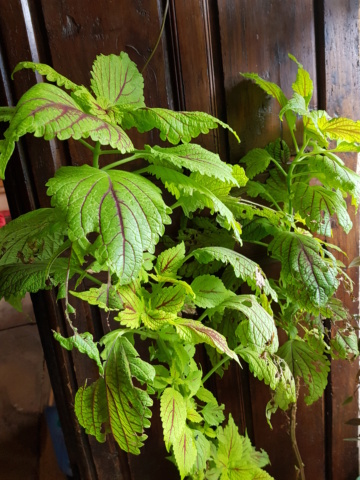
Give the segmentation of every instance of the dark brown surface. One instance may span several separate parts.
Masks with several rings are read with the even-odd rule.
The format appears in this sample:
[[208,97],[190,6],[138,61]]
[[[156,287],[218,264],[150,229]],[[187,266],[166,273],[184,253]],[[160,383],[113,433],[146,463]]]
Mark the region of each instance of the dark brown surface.
[[[286,2],[279,0],[210,0],[171,0],[168,21],[159,48],[145,72],[145,97],[148,105],[193,110],[202,110],[218,116],[229,123],[241,135],[241,145],[222,131],[215,131],[200,140],[206,147],[220,151],[222,158],[237,162],[240,156],[255,146],[261,147],[283,132],[275,104],[251,83],[241,78],[240,72],[252,71],[280,84],[289,95],[297,67],[286,58],[289,51],[302,62],[318,86],[314,94],[313,105],[328,109],[330,114],[360,118],[359,96],[358,1],[346,0]],[[18,72],[13,83],[9,74],[20,60],[45,61],[76,82],[89,85],[89,68],[96,55],[126,51],[141,69],[150,53],[160,29],[165,2],[110,0],[28,0],[0,0],[0,43],[2,84],[0,88],[0,104],[16,102],[23,91],[36,79],[32,72]],[[75,353],[64,352],[52,339],[51,328],[66,332],[62,311],[50,293],[34,296],[38,324],[67,441],[74,472],[83,480],[177,478],[172,465],[165,460],[160,423],[155,412],[148,442],[141,457],[133,457],[119,452],[111,440],[102,446],[86,436],[76,423],[72,409],[76,388],[95,374],[90,362]],[[340,403],[353,391],[356,369],[345,363],[332,364],[331,382],[324,400],[309,408],[300,403],[298,418],[298,438],[309,480],[355,480],[358,462],[355,445],[343,441],[344,436],[354,435],[354,429],[344,427],[344,421],[358,413],[355,402],[343,408]],[[258,446],[266,449],[272,461],[271,471],[277,480],[295,480],[294,460],[290,447],[285,416],[278,413],[274,418],[274,432],[270,431],[265,419],[265,405],[269,397],[268,389],[233,365],[221,382],[212,380],[212,385],[232,413],[242,432],[246,428]],[[61,146],[55,141],[50,147],[40,140],[30,138],[23,141],[17,157],[11,160],[5,183],[13,216],[37,206],[47,206],[49,202],[44,184],[60,164],[83,164],[90,158],[86,149],[72,141]],[[98,338],[106,328],[106,324],[94,310],[79,308],[77,320],[81,329],[89,329]],[[344,244],[350,258],[357,255],[358,224],[347,239],[336,229],[332,241]],[[136,146],[158,141],[157,134],[134,134]],[[24,14],[22,5],[28,6],[31,18]],[[355,166],[355,159],[349,158],[350,165]]]

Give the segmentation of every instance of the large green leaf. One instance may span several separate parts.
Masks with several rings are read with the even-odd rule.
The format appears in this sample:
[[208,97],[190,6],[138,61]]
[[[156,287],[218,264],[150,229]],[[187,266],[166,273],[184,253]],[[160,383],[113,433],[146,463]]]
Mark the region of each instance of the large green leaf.
[[[238,241],[241,241],[240,238],[241,227],[235,219],[233,214],[223,202],[207,188],[181,173],[168,168],[157,166],[150,166],[145,170],[155,176],[163,182],[167,190],[178,200],[178,204],[182,206],[186,216],[199,209],[209,208],[212,214],[216,212],[219,214],[218,220],[223,227],[229,230],[232,229],[234,234]],[[221,216],[222,221],[219,220]]]
[[158,108],[138,108],[140,109],[127,111],[123,117],[120,125],[125,129],[136,127],[139,132],[146,132],[155,128],[160,131],[160,139],[168,141],[173,144],[177,144],[180,142],[187,143],[202,133],[207,133],[212,129],[216,128],[220,125],[229,130],[238,138],[236,134],[228,125],[208,114],[201,112],[178,112],[170,110]]
[[196,249],[190,254],[195,257],[198,262],[202,264],[206,264],[214,260],[222,261],[222,263],[229,264],[233,267],[235,275],[248,283],[248,284],[253,290],[258,289],[263,290],[266,295],[270,295],[275,300],[277,300],[277,295],[270,285],[259,265],[241,254],[227,248],[214,246],[215,247],[207,247]]
[[278,337],[274,319],[258,302],[254,295],[237,295],[229,298],[213,309],[209,310],[209,316],[218,311],[223,312],[227,309],[239,311],[245,315],[246,319],[241,321],[236,331],[237,336],[240,338],[242,345],[254,348],[261,352],[266,349],[271,352],[275,352],[278,348]]
[[20,99],[10,123],[9,127],[4,134],[5,138],[0,147],[0,175],[3,179],[7,163],[14,150],[15,143],[19,138],[27,133],[32,133],[37,137],[44,137],[47,141],[56,137],[62,140],[72,138],[77,139],[91,137],[93,141],[98,141],[103,145],[109,145],[123,153],[133,150],[133,146],[128,136],[120,127],[105,120],[89,114],[82,110],[79,104],[65,92],[56,86],[44,83],[39,83],[28,90]]
[[306,292],[309,298],[309,302],[308,306],[322,307],[326,305],[329,299],[337,289],[338,285],[336,265],[324,258],[325,252],[323,252],[320,244],[316,239],[293,232],[288,232],[278,231],[269,246],[269,250],[275,258],[279,259],[282,263],[281,277],[285,285],[293,287],[292,291],[288,290],[296,300],[300,302],[302,290]]
[[144,250],[152,251],[160,236],[164,231],[164,223],[171,223],[167,213],[169,209],[163,202],[160,190],[149,181],[135,174],[123,171],[112,171],[106,172],[85,165],[81,167],[63,167],[57,171],[55,177],[48,182],[49,189],[48,194],[53,196],[52,204],[63,210],[67,217],[69,229],[69,235],[72,240],[84,238],[91,232],[98,232],[99,235],[95,243],[95,255],[98,260],[108,265],[119,277],[122,284],[128,283],[139,274],[142,263]]
[[[40,290],[53,288],[52,286],[65,283],[68,267],[68,260],[64,258],[58,258],[49,265],[47,261],[37,261],[33,263],[26,264],[18,263],[0,266],[0,298],[4,297],[6,300],[14,296],[21,298],[27,293],[35,293]],[[46,277],[47,272],[50,275],[51,281]],[[70,278],[72,274],[70,271]]]
[[295,377],[300,376],[308,388],[308,394],[305,398],[306,404],[311,404],[321,397],[326,386],[327,382],[327,376],[330,369],[329,365],[329,361],[323,352],[324,348],[318,341],[313,345],[298,337],[288,341],[280,347],[278,353],[286,362]]
[[218,277],[211,275],[201,275],[196,277],[192,283],[191,282],[191,287],[195,295],[194,303],[200,307],[204,308],[215,307],[221,303],[226,299],[236,294],[226,289],[222,281]]
[[205,343],[215,348],[220,352],[235,360],[239,363],[238,357],[228,346],[226,338],[221,334],[215,330],[204,325],[198,321],[187,319],[180,319],[180,318],[171,322],[175,327],[179,336],[187,342],[192,344]]
[[181,436],[185,429],[186,423],[186,402],[183,396],[179,392],[172,388],[166,388],[161,396],[160,405],[160,412],[163,428],[164,439],[167,450],[169,451],[170,445],[180,440]]
[[322,182],[326,186],[330,188],[340,189],[344,193],[350,193],[353,199],[353,203],[357,206],[360,200],[360,176],[356,173],[344,165],[340,158],[334,155],[328,156],[317,155],[309,162],[308,167],[312,175]]
[[237,181],[232,174],[232,167],[221,161],[219,155],[211,152],[196,144],[182,144],[175,147],[166,148],[145,146],[145,151],[149,153],[143,153],[143,158],[156,165],[182,167],[194,172],[198,172],[209,177],[214,177],[219,179],[223,182],[227,182],[233,185],[237,185]]
[[62,243],[66,232],[63,215],[56,209],[47,208],[33,211],[23,215],[12,221],[0,229],[0,265],[4,265],[12,263],[32,263],[36,260],[49,259]]
[[105,367],[105,378],[107,401],[111,430],[115,438],[121,449],[134,454],[140,454],[139,448],[142,446],[145,439],[144,428],[150,427],[150,422],[151,412],[149,408],[153,403],[146,391],[138,387],[134,386],[132,376],[141,382],[153,382],[155,375],[155,370],[151,365],[138,358],[138,354],[129,341],[124,337],[118,337],[113,346],[107,359]]
[[253,349],[254,348],[241,346],[235,349],[242,359],[246,361],[249,364],[249,368],[253,375],[261,381],[277,392],[277,396],[278,406],[282,409],[286,411],[290,403],[294,403],[296,399],[295,381],[287,363],[281,358],[276,355],[266,352],[265,354]]
[[335,118],[328,120],[324,119],[320,125],[321,131],[329,138],[333,140],[343,140],[346,142],[360,142],[360,121],[354,121],[350,119],[346,118]]
[[339,190],[333,191],[318,185],[309,185],[303,182],[299,182],[294,185],[293,192],[294,196],[293,205],[296,211],[298,211],[305,221],[310,230],[329,237],[333,236],[331,225],[332,218],[336,213],[338,222],[347,234],[352,228],[352,223],[348,213],[346,203]]
[[92,77],[91,84],[92,89],[97,97],[108,100],[109,106],[118,105],[133,109],[145,106],[143,93],[144,85],[144,81],[142,76],[139,72],[135,63],[131,61],[129,57],[125,52],[121,52],[119,56],[113,55],[99,55],[94,62],[91,74]]
[[12,76],[17,72],[23,69],[30,69],[46,77],[48,81],[55,83],[60,87],[64,86],[67,90],[75,91],[81,87],[71,81],[64,76],[55,71],[53,68],[45,64],[25,61],[17,64],[12,74]]

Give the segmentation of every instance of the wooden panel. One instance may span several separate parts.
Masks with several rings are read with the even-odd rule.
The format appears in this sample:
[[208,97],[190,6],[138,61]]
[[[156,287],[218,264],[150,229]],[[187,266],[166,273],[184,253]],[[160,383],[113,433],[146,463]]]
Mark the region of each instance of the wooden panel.
[[[292,52],[310,73],[316,86],[316,70],[315,37],[313,1],[291,2],[254,0],[229,2],[218,0],[225,91],[228,123],[240,134],[241,145],[231,141],[230,158],[234,163],[250,149],[256,147],[262,147],[279,136],[287,137],[278,116],[279,109],[276,103],[251,82],[242,79],[239,72],[255,72],[266,79],[278,83],[287,95],[291,95],[291,85],[295,78],[297,66],[287,58],[287,54]],[[288,418],[280,411],[273,417],[273,432],[268,426],[265,417],[265,407],[270,398],[268,387],[253,379],[250,374],[251,401],[254,441],[257,446],[265,449],[269,454],[272,466],[268,470],[278,480],[296,479],[295,465],[296,461],[292,451],[288,429]],[[323,402],[320,401],[308,409],[301,400],[298,412],[298,424],[297,435],[300,448],[310,478],[325,479],[324,408]],[[258,250],[251,253],[258,258],[262,253]],[[317,104],[317,94],[315,89],[313,103]]]
[[[326,103],[325,108],[331,116],[347,116],[355,120],[360,118],[360,104],[358,100],[360,95],[359,36],[359,0],[324,0],[324,20],[325,72],[324,99]],[[350,418],[358,417],[358,402],[355,401],[343,407],[342,402],[353,393],[357,380],[358,362],[351,365],[345,362],[332,362],[330,383],[328,393],[328,402],[329,407],[327,436],[328,440],[328,480],[346,480],[355,478],[358,474],[358,467],[354,460],[358,455],[358,445],[354,442],[345,442],[344,437],[357,437],[357,428],[344,424]],[[340,245],[349,255],[349,259],[339,257],[346,265],[354,257],[358,255],[359,241],[359,215],[354,216],[354,208],[349,206],[349,212],[352,216],[354,227],[347,236],[340,228],[334,228],[334,235],[330,242]],[[353,315],[358,313],[359,275],[358,268],[348,271],[355,283],[355,302],[341,290],[339,297],[347,306]],[[356,170],[358,163],[356,155],[342,156],[348,166]]]

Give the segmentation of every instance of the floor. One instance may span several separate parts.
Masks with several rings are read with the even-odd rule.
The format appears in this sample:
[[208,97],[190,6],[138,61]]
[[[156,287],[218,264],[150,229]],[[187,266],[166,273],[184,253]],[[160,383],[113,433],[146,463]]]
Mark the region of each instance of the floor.
[[0,480],[63,480],[67,478],[59,469],[54,452],[44,413],[45,407],[51,403],[51,391],[50,384],[39,337],[32,310],[30,298],[27,297],[24,302],[22,314],[3,301],[0,301]]

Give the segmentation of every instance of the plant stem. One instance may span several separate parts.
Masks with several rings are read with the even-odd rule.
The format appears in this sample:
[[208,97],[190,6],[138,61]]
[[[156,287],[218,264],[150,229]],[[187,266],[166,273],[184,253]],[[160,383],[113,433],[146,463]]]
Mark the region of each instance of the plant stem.
[[81,138],[78,141],[87,148],[91,151],[93,152],[94,151],[94,147],[93,147],[87,142]]
[[97,141],[95,146],[93,150],[93,167],[98,169],[99,167],[99,159],[101,146],[99,141]]
[[[125,164],[134,160],[141,157],[140,156],[139,153],[137,153],[133,155],[124,159],[114,162],[102,168],[104,171],[116,168],[118,166]],[[104,153],[103,151],[102,154]],[[135,171],[134,173],[136,173]]]
[[287,173],[286,172],[279,163],[280,162],[277,162],[273,157],[271,160],[276,166],[285,177],[285,178],[287,177]]
[[[291,444],[296,457],[298,469],[298,476],[300,475],[300,480],[306,480],[305,475],[304,466],[298,446],[296,438],[296,424],[297,404],[297,400],[293,404],[291,408],[290,427]],[[300,385],[300,379],[298,376],[296,379],[296,400],[298,397]]]
[[155,46],[152,52],[141,71],[142,74],[147,67],[152,58],[156,51],[160,41],[164,28],[167,15],[169,6],[169,0],[167,0],[161,27]]
[[203,377],[202,384],[203,384],[208,380],[210,376],[218,370],[226,361],[230,359],[230,357],[226,355],[225,355],[222,360],[219,361],[207,374]]
[[101,151],[101,155],[120,154],[121,154],[121,151],[116,149],[114,150],[103,150]]

